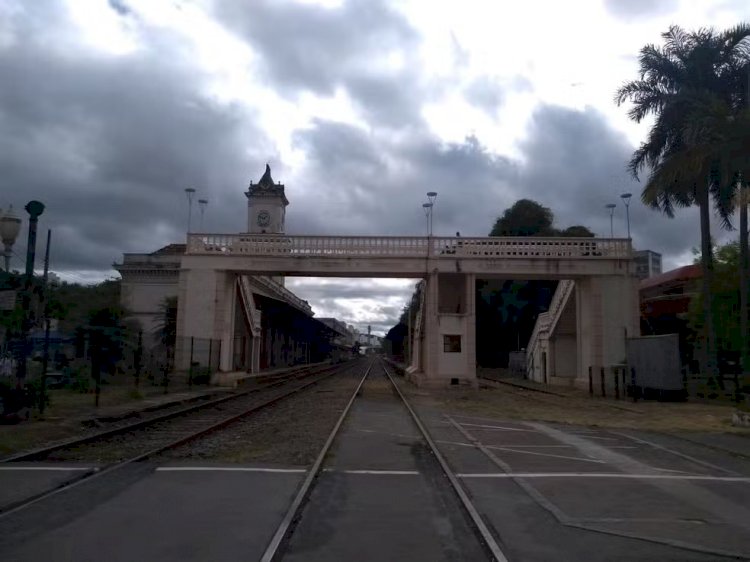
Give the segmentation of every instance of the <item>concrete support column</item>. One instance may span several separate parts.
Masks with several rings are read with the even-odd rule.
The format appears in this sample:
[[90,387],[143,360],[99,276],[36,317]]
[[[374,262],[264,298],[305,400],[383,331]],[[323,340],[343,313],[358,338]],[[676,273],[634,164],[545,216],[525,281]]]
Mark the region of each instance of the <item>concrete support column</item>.
[[427,280],[425,296],[425,310],[423,364],[422,375],[418,378],[418,384],[426,384],[440,386],[457,383],[466,383],[475,384],[476,374],[475,275],[458,272],[443,274],[432,273]]
[[590,366],[595,369],[620,364],[626,359],[626,337],[639,336],[637,278],[629,276],[609,276],[579,279],[576,283],[577,333],[578,359],[577,363],[578,373],[576,385],[580,387],[588,387],[588,370]]
[[426,378],[434,377],[438,375],[439,347],[440,333],[438,315],[438,274],[435,272],[429,275],[425,281],[424,315],[422,329],[423,334],[421,347],[422,357],[421,363],[423,376]]
[[473,274],[466,274],[466,317],[465,340],[466,366],[466,373],[469,378],[476,378],[476,276]]
[[189,346],[182,345],[191,337],[198,339],[220,341],[221,350],[219,360],[219,371],[230,371],[232,367],[233,349],[233,340],[236,302],[235,275],[227,271],[204,269],[182,269],[180,275],[178,301],[177,326],[177,339],[178,343],[175,360],[176,369],[189,369]]
[[258,373],[260,370],[260,360],[261,340],[260,335],[253,336],[251,342],[251,348],[250,371],[252,373]]
[[273,351],[273,366],[276,368],[283,366],[282,361],[282,336],[281,332],[278,328],[274,328],[273,333],[272,343]]

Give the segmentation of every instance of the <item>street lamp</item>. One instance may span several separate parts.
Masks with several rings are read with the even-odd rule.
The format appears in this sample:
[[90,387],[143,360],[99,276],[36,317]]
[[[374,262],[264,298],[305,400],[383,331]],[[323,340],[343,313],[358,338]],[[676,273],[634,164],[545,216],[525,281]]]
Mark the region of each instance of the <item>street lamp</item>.
[[620,195],[625,205],[626,209],[627,231],[627,236],[630,241],[631,236],[630,232],[629,209],[629,205],[632,194],[628,192],[629,193],[624,193]]
[[33,276],[35,261],[36,239],[38,220],[43,213],[45,208],[44,204],[36,200],[32,200],[27,203],[24,208],[27,212],[29,216],[26,265],[24,287],[22,297],[22,312],[23,310],[20,360],[17,369],[17,379],[19,382],[24,381],[27,373],[28,339],[28,335],[31,325],[31,303]]
[[203,232],[203,225],[204,213],[206,208],[208,204],[208,200],[206,199],[199,199],[198,202],[200,210],[200,231]]
[[429,202],[427,203],[423,203],[422,207],[423,207],[425,213],[426,219],[426,228],[428,237],[432,235],[432,223],[431,219],[432,215],[433,203]]
[[429,230],[431,236],[433,231],[433,226],[434,206],[437,196],[437,192],[431,191],[427,193],[428,201],[430,205],[429,220]]
[[189,209],[188,208],[188,213],[187,232],[190,233],[191,229],[192,207],[192,203],[196,190],[193,188],[185,188],[185,192],[187,196]]
[[13,213],[12,204],[4,214],[0,209],[0,238],[4,246],[4,252],[5,268],[6,272],[10,272],[10,261],[12,254],[12,247],[20,231],[21,219]]
[[616,204],[612,203],[608,204],[604,206],[609,210],[610,216],[611,238],[614,238],[613,225],[613,221],[614,209],[616,208]]
[[33,276],[35,260],[36,239],[38,218],[43,212],[45,208],[44,204],[36,200],[32,200],[24,207],[29,215],[29,222],[27,246],[26,275],[29,284]]

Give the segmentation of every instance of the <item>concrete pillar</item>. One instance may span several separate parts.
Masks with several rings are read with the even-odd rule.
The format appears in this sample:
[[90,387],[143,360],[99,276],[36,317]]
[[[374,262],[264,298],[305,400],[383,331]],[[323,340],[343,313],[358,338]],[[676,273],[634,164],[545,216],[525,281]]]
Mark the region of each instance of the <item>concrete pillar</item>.
[[251,373],[258,373],[260,370],[260,361],[261,339],[259,335],[252,337],[251,350],[251,354],[250,369]]
[[425,281],[425,291],[424,306],[425,310],[423,319],[422,332],[424,335],[422,339],[422,373],[425,378],[437,377],[438,371],[438,343],[440,339],[440,333],[438,319],[438,274],[435,272],[429,275]]
[[177,339],[178,343],[175,360],[176,369],[187,369],[189,365],[189,345],[183,345],[191,337],[198,339],[220,341],[219,371],[231,371],[233,354],[233,341],[236,301],[235,274],[219,270],[196,270],[184,269],[180,271],[178,302],[177,325]]
[[465,275],[466,283],[466,304],[465,333],[466,375],[468,379],[476,379],[476,277],[473,273]]
[[[475,275],[457,273],[442,274],[432,273],[426,281],[425,298],[425,312],[422,373],[415,378],[418,384],[426,384],[434,386],[445,386],[454,382],[476,384],[476,320]],[[454,343],[458,343],[457,348],[451,348]]]
[[621,364],[626,358],[626,338],[640,335],[638,316],[638,279],[630,276],[610,276],[606,277],[593,277],[576,280],[576,296],[577,316],[576,320],[578,353],[576,385],[583,388],[588,387],[588,370],[591,365],[594,369]]

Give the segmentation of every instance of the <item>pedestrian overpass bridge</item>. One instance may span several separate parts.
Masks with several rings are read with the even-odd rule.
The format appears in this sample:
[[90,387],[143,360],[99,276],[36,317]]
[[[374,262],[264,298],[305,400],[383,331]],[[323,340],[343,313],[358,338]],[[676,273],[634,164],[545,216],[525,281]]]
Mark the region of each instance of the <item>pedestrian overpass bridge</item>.
[[[242,233],[238,234],[189,234],[181,266],[178,320],[178,335],[222,339],[222,365],[229,365],[237,309],[244,310],[245,317],[253,317],[254,311],[245,309],[248,299],[242,297],[242,276],[254,275],[423,278],[420,312],[410,334],[410,372],[418,383],[445,384],[466,381],[474,383],[476,370],[475,349],[475,279],[563,279],[553,301],[556,307],[539,320],[545,324],[535,329],[532,353],[540,356],[530,370],[556,365],[558,377],[577,384],[587,384],[589,366],[618,364],[625,356],[625,337],[638,334],[637,282],[633,274],[631,242],[627,239],[524,237],[308,236]],[[554,325],[568,328],[575,336],[564,339],[555,347],[556,360],[547,361],[552,348],[541,344],[554,336],[549,315],[556,314]]]

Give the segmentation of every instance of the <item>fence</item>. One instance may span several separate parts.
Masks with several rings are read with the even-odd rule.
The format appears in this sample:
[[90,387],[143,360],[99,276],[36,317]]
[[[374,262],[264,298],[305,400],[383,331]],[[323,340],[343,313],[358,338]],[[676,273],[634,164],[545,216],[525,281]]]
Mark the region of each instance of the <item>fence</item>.
[[177,338],[173,352],[170,371],[175,371],[174,364],[174,355],[178,353],[187,359],[186,365],[190,366],[185,370],[179,370],[187,375],[188,384],[192,384],[195,382],[208,382],[211,374],[219,370],[221,350],[221,340],[217,339],[190,337]]
[[612,365],[608,366],[589,366],[588,371],[588,386],[590,396],[600,396],[604,398],[625,399],[630,396],[636,401],[640,393],[639,393],[634,376],[635,371],[628,369],[627,365]]

